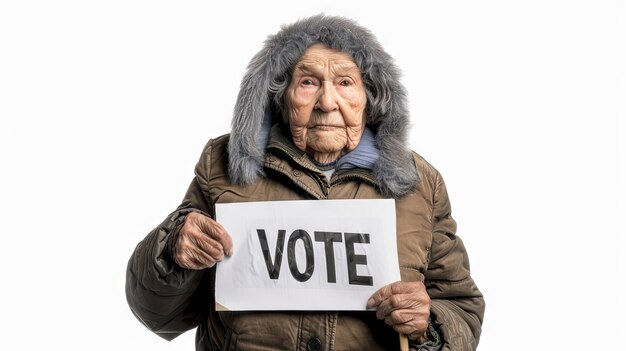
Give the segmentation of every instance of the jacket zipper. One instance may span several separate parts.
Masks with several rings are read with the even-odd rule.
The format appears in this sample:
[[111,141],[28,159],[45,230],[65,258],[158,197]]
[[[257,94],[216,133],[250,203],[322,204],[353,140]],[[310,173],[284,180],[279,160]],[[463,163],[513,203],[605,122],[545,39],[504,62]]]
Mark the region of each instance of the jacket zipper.
[[[317,171],[317,170],[299,162],[296,160],[301,157],[298,155],[294,155],[287,150],[281,147],[277,146],[273,146],[272,149],[283,155],[289,159],[294,161],[303,168],[313,172]],[[317,175],[313,173],[313,177],[316,181],[321,190],[323,195],[325,196],[322,198],[327,200],[330,188],[330,185],[322,181]]]
[[343,181],[351,179],[356,179],[361,180],[373,186],[378,187],[378,184],[370,178],[366,176],[355,173],[348,173],[350,174],[345,174],[337,176],[336,178],[332,180],[330,185],[331,187]]

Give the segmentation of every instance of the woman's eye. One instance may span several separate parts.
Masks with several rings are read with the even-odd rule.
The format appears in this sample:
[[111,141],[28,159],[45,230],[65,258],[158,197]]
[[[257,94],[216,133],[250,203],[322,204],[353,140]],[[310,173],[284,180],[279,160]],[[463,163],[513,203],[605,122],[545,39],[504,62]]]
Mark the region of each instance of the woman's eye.
[[313,81],[310,79],[306,79],[302,81],[302,84],[305,85],[313,85]]
[[346,80],[342,80],[340,83],[341,86],[350,86],[351,84],[351,82],[349,80],[345,79]]

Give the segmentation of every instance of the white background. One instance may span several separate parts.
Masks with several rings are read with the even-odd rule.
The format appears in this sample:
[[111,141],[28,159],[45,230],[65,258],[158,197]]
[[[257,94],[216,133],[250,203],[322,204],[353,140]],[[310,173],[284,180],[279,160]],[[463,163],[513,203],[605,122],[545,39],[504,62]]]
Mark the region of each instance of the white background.
[[625,204],[626,18],[624,1],[389,1],[232,1],[227,4],[204,1],[18,1],[0,2],[1,202],[0,217],[0,350],[192,350],[193,332],[168,343],[148,331],[131,314],[124,297],[125,267],[134,246],[179,203],[193,174],[193,167],[207,139],[228,132],[232,109],[245,67],[268,34],[275,33],[281,24],[320,12],[351,17],[372,30],[403,71],[409,95],[412,122],[411,145],[441,171],[447,182],[460,235],[468,247],[474,276],[488,303],[480,350],[617,349],[625,327]]

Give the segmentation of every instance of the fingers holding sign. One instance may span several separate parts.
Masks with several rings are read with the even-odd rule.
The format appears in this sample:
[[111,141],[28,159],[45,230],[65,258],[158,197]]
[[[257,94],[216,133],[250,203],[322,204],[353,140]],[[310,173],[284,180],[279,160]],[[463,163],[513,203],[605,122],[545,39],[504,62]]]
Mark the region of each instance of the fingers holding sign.
[[399,281],[385,286],[380,289],[368,300],[367,307],[370,308],[376,307],[376,318],[383,320],[398,332],[407,335],[412,340],[423,341],[426,337],[426,332],[428,328],[428,322],[430,314],[430,299],[422,282],[405,282]]
[[174,247],[174,259],[177,264],[184,268],[193,269],[197,270],[211,267],[223,259],[225,255],[231,256],[233,249],[232,239],[221,225],[209,217],[195,212],[191,212],[186,216],[184,224],[180,231]]

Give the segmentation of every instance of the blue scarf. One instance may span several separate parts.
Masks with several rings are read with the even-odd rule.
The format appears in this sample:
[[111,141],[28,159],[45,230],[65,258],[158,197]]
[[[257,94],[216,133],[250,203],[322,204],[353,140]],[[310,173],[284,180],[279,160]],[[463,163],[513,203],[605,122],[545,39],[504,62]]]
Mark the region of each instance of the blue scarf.
[[337,162],[336,170],[359,168],[372,170],[375,163],[379,156],[379,150],[375,143],[375,137],[373,132],[369,128],[365,128],[360,141],[356,148],[351,151],[340,158]]

